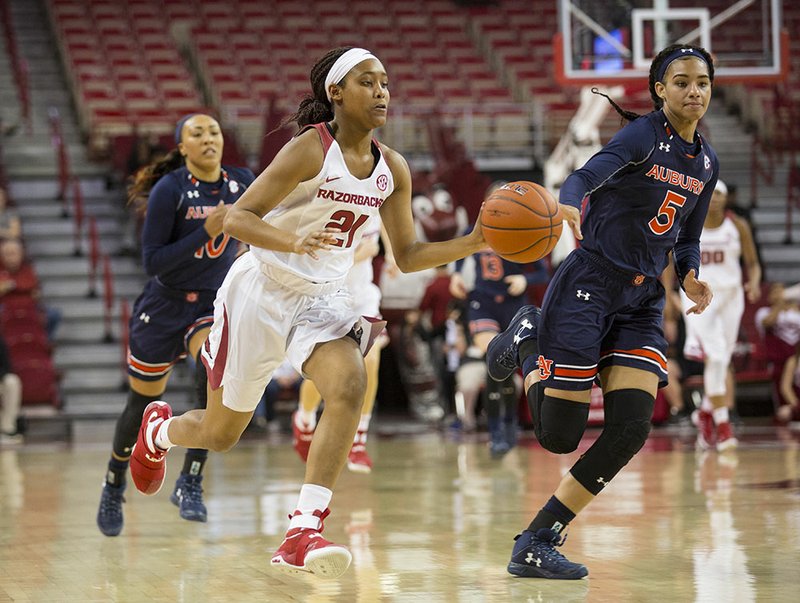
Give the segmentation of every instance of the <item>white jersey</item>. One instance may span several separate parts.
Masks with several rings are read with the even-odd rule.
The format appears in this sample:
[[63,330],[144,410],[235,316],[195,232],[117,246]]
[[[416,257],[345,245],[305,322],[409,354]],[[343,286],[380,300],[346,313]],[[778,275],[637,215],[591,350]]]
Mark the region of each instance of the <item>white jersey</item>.
[[[347,288],[353,299],[353,306],[360,315],[372,317],[380,317],[381,292],[378,286],[374,284],[373,258],[371,257],[355,263],[348,273],[345,282]],[[362,240],[372,240],[377,242],[380,236],[380,223],[379,218],[375,218],[365,227]]]
[[700,238],[700,247],[701,259],[700,278],[708,283],[713,291],[729,288],[737,288],[742,287],[742,272],[740,263],[741,251],[741,240],[739,231],[730,215],[726,215],[721,225],[716,228],[703,228]]
[[365,232],[373,227],[382,204],[394,189],[392,173],[376,141],[372,145],[378,161],[369,177],[361,180],[352,175],[348,169],[341,150],[326,123],[313,125],[319,135],[324,149],[324,159],[321,171],[313,178],[300,184],[263,218],[270,225],[302,236],[329,227],[341,230],[336,247],[330,250],[317,250],[318,260],[313,259],[310,255],[276,251],[252,246],[251,251],[260,262],[280,268],[306,280],[319,283],[344,279],[353,265],[354,252]]

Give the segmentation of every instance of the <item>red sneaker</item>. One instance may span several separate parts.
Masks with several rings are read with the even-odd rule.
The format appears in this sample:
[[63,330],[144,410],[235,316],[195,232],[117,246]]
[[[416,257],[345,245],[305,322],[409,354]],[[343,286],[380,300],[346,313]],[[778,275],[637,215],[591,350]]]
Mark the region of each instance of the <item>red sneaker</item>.
[[[336,578],[342,575],[348,568],[352,559],[352,555],[346,547],[329,542],[320,535],[324,528],[322,521],[330,514],[329,508],[322,511],[315,511],[314,515],[319,518],[319,528],[293,528],[288,531],[281,545],[271,558],[271,565],[277,569],[291,574],[310,573],[325,578]],[[295,511],[294,516],[301,514],[300,511]]]
[[165,458],[167,451],[158,448],[155,444],[155,437],[164,421],[172,417],[172,410],[167,403],[160,401],[153,401],[145,408],[137,441],[132,451],[130,462],[130,471],[136,488],[145,495],[154,495],[159,491],[163,483],[165,475]]
[[718,451],[722,452],[736,448],[738,444],[738,440],[733,435],[731,424],[730,422],[724,422],[716,426],[717,441],[716,446]]
[[307,462],[310,447],[314,432],[314,428],[308,430],[306,424],[299,425],[298,423],[300,420],[296,410],[292,415],[293,447],[304,462]]
[[368,454],[364,442],[365,434],[359,431],[357,439],[359,443],[354,443],[348,455],[347,466],[350,471],[362,473],[370,473],[373,464]]
[[695,410],[692,415],[692,421],[698,429],[697,442],[697,447],[703,450],[709,449],[713,447],[715,439],[715,428],[712,413],[702,410]]

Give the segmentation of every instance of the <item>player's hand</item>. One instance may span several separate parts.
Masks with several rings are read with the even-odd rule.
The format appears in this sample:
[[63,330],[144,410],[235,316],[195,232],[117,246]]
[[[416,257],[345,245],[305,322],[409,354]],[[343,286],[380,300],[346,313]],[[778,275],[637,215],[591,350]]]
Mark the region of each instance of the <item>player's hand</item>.
[[221,200],[218,205],[211,210],[204,223],[204,227],[209,236],[213,239],[223,233],[223,221],[228,209],[227,205]]
[[579,210],[572,206],[564,204],[559,204],[560,209],[563,217],[572,231],[577,240],[582,240],[583,238],[581,230],[581,215]]
[[466,299],[467,295],[467,290],[463,278],[460,273],[453,273],[451,276],[449,286],[449,291],[452,296],[457,299]]
[[468,236],[477,246],[475,250],[477,251],[490,248],[489,247],[483,235],[482,229],[481,218],[485,203],[482,203],[480,209],[479,214],[476,220],[472,231]]
[[311,232],[303,237],[298,238],[293,247],[292,252],[299,254],[307,254],[317,261],[318,259],[317,250],[330,250],[338,240],[332,233],[341,233],[341,231],[333,228],[327,228],[325,229]]
[[525,276],[517,274],[518,275],[510,275],[504,278],[504,282],[507,283],[507,290],[509,295],[514,296],[518,296],[526,291],[528,284]]
[[683,281],[684,290],[687,296],[695,305],[687,310],[686,314],[701,314],[710,304],[713,297],[713,293],[710,287],[706,282],[695,279],[695,270],[691,269]]
[[761,295],[761,291],[760,287],[758,283],[749,282],[744,285],[744,289],[746,294],[747,299],[751,304],[755,304],[760,299]]

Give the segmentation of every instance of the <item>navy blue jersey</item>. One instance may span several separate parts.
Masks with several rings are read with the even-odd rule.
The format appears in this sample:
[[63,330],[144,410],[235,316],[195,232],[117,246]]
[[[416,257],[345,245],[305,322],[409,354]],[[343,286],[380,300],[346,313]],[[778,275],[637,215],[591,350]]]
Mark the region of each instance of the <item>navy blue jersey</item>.
[[622,270],[657,278],[667,265],[669,252],[674,249],[677,270],[681,280],[693,268],[698,278],[700,265],[699,240],[710,199],[716,184],[719,168],[717,155],[706,141],[698,133],[691,143],[681,139],[670,125],[662,111],[655,111],[637,119],[618,132],[608,144],[565,180],[560,192],[560,202],[579,208],[588,194],[582,220],[583,239],[581,247],[606,258]]
[[203,227],[208,213],[222,201],[229,205],[234,203],[254,180],[254,174],[247,168],[223,167],[221,179],[213,183],[201,181],[194,177],[185,166],[161,177],[150,192],[143,231],[143,263],[147,274],[169,288],[180,290],[213,291],[218,289],[236,256],[238,244],[224,233],[212,240]]

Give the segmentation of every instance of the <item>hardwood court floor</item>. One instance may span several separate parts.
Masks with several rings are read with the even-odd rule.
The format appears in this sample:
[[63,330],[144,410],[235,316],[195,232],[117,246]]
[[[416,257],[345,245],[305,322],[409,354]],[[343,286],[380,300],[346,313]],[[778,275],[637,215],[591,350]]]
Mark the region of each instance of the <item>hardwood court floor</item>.
[[49,602],[117,601],[122,602],[374,601],[476,602],[485,601],[714,601],[797,601],[800,590],[800,433],[771,428],[747,429],[737,453],[695,453],[691,432],[656,431],[643,451],[574,523],[562,553],[589,566],[588,580],[560,582],[513,578],[505,570],[515,535],[552,492],[560,476],[578,456],[558,457],[542,450],[529,436],[501,461],[489,459],[485,438],[460,439],[429,432],[388,437],[374,434],[368,446],[376,465],[372,475],[342,474],[327,524],[326,537],[350,547],[355,561],[340,580],[288,577],[269,568],[269,556],[281,541],[304,471],[286,435],[247,439],[226,455],[212,455],[207,468],[206,495],[210,517],[206,525],[181,520],[168,498],[184,457],[181,451],[170,453],[166,487],[149,499],[128,486],[124,533],[115,539],[102,536],[94,523],[111,434],[111,426],[94,440],[80,435],[74,445],[28,444],[21,448],[0,450],[0,601]]

